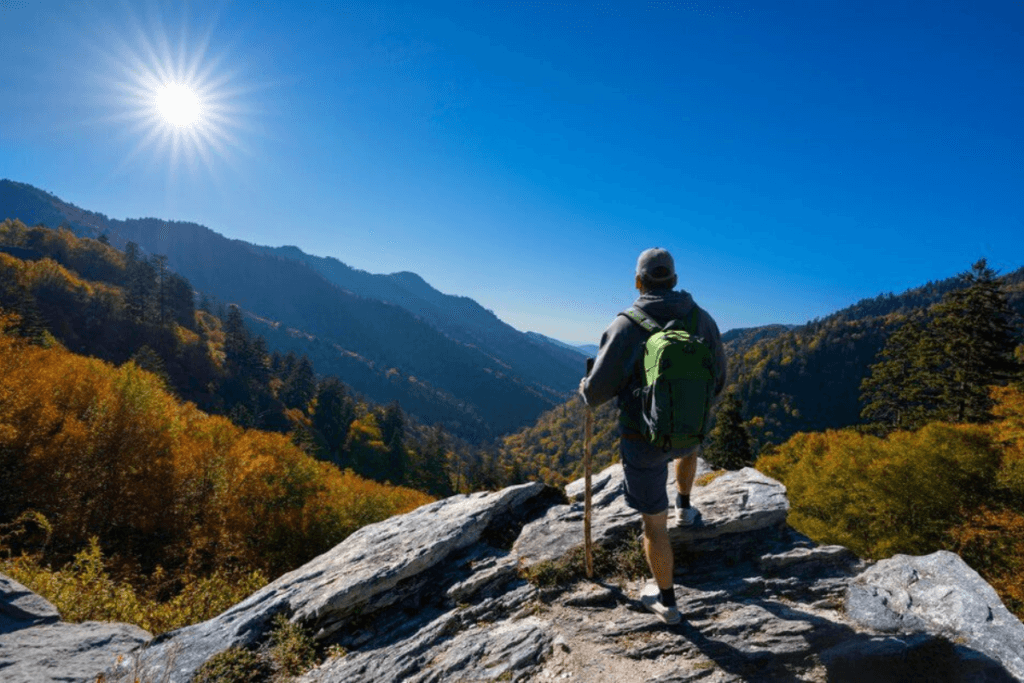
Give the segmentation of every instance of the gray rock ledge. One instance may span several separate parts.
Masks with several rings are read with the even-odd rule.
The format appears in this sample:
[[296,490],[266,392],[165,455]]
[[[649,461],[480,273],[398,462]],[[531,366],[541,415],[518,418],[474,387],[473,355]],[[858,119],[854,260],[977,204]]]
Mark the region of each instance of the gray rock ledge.
[[150,640],[152,635],[143,630],[129,624],[89,622],[77,624],[61,622],[58,611],[51,603],[5,575],[0,574],[0,679],[5,683],[94,683],[99,675],[115,664],[119,659]]
[[997,660],[1015,677],[1024,681],[1024,624],[1005,608],[994,589],[957,555],[945,550],[921,557],[897,555],[879,562],[859,576],[848,588],[847,613],[855,623],[882,633],[929,633],[939,635]]
[[[448,499],[362,529],[324,555],[282,577],[212,620],[164,635],[134,653],[115,673],[151,680],[185,683],[206,659],[230,646],[261,647],[274,615],[283,614],[313,631],[323,644],[338,644],[346,651],[303,675],[302,683],[352,683],[576,680],[592,683],[832,681],[900,682],[910,680],[1001,683],[1024,680],[1024,625],[1005,609],[992,589],[954,554],[942,552],[923,557],[897,556],[870,566],[840,546],[820,546],[785,525],[788,505],[782,485],[753,470],[726,473],[695,489],[692,498],[704,515],[703,527],[671,532],[677,554],[676,597],[684,619],[669,628],[644,609],[637,599],[645,582],[611,579],[540,589],[523,580],[521,570],[545,559],[557,559],[582,541],[582,483],[568,486],[569,500],[539,483]],[[620,468],[614,465],[594,477],[594,537],[598,543],[613,543],[638,531],[640,518],[624,506]],[[26,624],[52,618],[44,605],[21,593],[18,603]],[[27,670],[30,648],[18,645],[0,652],[10,662],[0,675]],[[5,636],[35,634],[63,625],[35,623]]]

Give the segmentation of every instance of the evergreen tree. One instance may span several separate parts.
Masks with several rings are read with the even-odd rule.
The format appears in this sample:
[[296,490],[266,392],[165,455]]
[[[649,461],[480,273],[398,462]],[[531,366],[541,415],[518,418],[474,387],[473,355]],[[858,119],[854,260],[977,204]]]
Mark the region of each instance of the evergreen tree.
[[177,273],[169,272],[167,278],[165,286],[166,313],[167,319],[189,329],[195,329],[195,309],[194,294],[191,283],[185,278]]
[[940,372],[941,352],[922,315],[906,320],[888,339],[878,356],[878,362],[869,367],[871,374],[861,382],[862,417],[887,431],[917,429],[925,424],[933,413],[937,395],[936,376]]
[[223,320],[223,328],[225,336],[224,347],[225,356],[228,362],[243,365],[249,354],[250,339],[241,311],[234,303],[227,308],[227,313]]
[[140,248],[138,244],[132,241],[128,241],[124,249],[126,269],[127,271],[140,259]]
[[931,320],[925,325],[919,320],[908,322],[889,338],[875,365],[871,366],[871,376],[862,383],[863,417],[893,429],[916,429],[931,421],[966,422],[984,422],[989,419],[992,405],[988,387],[1011,380],[1020,368],[1013,355],[1017,340],[1010,322],[1012,313],[995,273],[982,258],[962,278],[967,287],[949,291],[931,310]]
[[718,408],[715,426],[709,434],[709,444],[704,450],[704,458],[715,467],[732,470],[736,470],[753,463],[754,459],[749,436],[741,414],[742,404],[735,392],[730,392],[725,397]]
[[394,401],[385,407],[380,422],[380,426],[383,440],[387,448],[386,459],[387,480],[396,485],[401,485],[405,482],[408,457],[404,443],[405,419],[398,402]]
[[35,298],[25,286],[17,282],[11,282],[0,280],[0,309],[6,309],[19,316],[19,321],[14,331],[20,336],[28,339],[37,344],[41,344],[46,336],[46,325],[40,312]]
[[163,360],[156,351],[147,345],[142,345],[129,359],[142,369],[152,373],[160,378],[165,387],[171,386],[171,382],[166,370],[165,365]]
[[157,321],[162,325],[166,324],[167,320],[167,310],[168,306],[167,301],[167,281],[168,277],[167,258],[165,255],[153,255],[150,261],[154,272],[156,281],[155,294],[157,314]]
[[270,354],[265,339],[261,336],[255,334],[249,347],[249,352],[246,361],[248,379],[254,386],[254,390],[258,392],[266,391],[272,376],[270,365]]
[[331,461],[343,468],[349,466],[348,459],[343,447],[347,440],[349,429],[355,417],[355,407],[344,386],[336,377],[327,377],[318,388],[315,407],[312,417],[312,424],[319,437],[318,455],[321,459]]
[[417,489],[439,498],[447,497],[455,493],[447,473],[447,449],[445,433],[440,425],[435,425],[430,431],[426,441],[420,448],[414,450],[411,471],[407,483]]
[[225,373],[220,392],[224,400],[230,420],[241,426],[252,427],[257,425],[260,409],[252,378],[254,373],[253,350],[253,340],[245,326],[241,311],[235,304],[228,307],[223,323],[224,337]]
[[280,370],[284,375],[284,382],[281,394],[282,399],[286,406],[303,410],[307,410],[310,402],[316,395],[316,380],[313,366],[307,355],[297,358],[293,352],[289,351],[280,362]]
[[968,287],[948,293],[935,308],[932,330],[943,352],[945,366],[937,384],[937,417],[952,422],[985,422],[991,418],[992,399],[989,394],[989,387],[996,384],[1006,384],[1019,370],[1013,354],[1018,341],[1010,322],[1013,315],[994,272],[982,258],[963,277]]
[[135,258],[134,260],[128,259],[126,294],[126,307],[131,318],[137,322],[147,322],[153,317],[151,311],[153,307],[152,302],[155,292],[156,271],[154,265],[148,260]]

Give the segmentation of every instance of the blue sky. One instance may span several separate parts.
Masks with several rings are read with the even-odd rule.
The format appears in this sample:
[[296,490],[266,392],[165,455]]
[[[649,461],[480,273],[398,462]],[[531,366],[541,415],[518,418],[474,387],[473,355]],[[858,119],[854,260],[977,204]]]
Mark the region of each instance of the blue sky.
[[[611,318],[631,302],[634,259],[645,247],[664,246],[675,254],[681,282],[725,329],[773,323],[801,323],[878,293],[896,292],[966,270],[980,256],[1005,272],[1024,265],[1024,144],[1024,9],[1019,2],[561,2],[528,1],[369,3],[0,1],[0,34],[6,54],[0,65],[0,175],[41,187],[72,203],[118,218],[147,216],[199,222],[229,237],[270,245],[291,244],[371,272],[415,271],[441,291],[471,296],[516,327],[578,342],[595,342]],[[169,82],[186,82],[198,95],[201,118],[189,128],[175,129],[154,112],[154,93]]]

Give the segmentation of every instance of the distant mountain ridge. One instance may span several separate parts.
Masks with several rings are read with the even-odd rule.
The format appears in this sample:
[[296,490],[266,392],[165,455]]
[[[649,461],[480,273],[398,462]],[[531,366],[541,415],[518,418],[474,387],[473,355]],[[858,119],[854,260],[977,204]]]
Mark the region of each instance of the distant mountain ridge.
[[75,207],[44,191],[22,183],[0,180],[0,216],[20,219],[28,225],[64,226],[81,236],[97,237],[105,233],[116,247],[133,241],[149,253],[166,255],[169,267],[189,279],[195,289],[225,302],[236,303],[267,329],[257,329],[272,347],[308,353],[320,372],[337,375],[367,397],[382,402],[398,400],[406,411],[428,422],[443,422],[454,432],[469,436],[487,436],[521,427],[569,396],[580,376],[578,357],[569,350],[530,337],[511,328],[471,299],[442,294],[411,272],[377,276],[352,269],[336,259],[311,256],[294,247],[268,248],[225,237],[202,225],[149,218],[118,220]]
[[336,258],[311,255],[294,246],[261,247],[268,252],[306,264],[335,285],[360,296],[396,305],[412,313],[453,339],[485,351],[505,363],[512,374],[543,382],[552,376],[559,377],[565,370],[579,365],[574,351],[542,335],[519,332],[469,297],[445,294],[432,287],[419,275],[406,271],[389,274],[373,274],[350,267]]
[[553,344],[584,356],[593,355],[596,353],[598,347],[595,345],[577,345],[552,338],[537,332],[529,331],[526,334],[530,337],[548,343]]

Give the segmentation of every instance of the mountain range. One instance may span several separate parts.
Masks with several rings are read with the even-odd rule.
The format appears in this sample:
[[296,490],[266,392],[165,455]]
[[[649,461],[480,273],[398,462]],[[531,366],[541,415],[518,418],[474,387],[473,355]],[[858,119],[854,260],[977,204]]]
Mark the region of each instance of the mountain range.
[[134,241],[145,253],[166,255],[168,267],[187,278],[200,295],[236,304],[248,314],[250,325],[276,349],[308,354],[321,374],[336,374],[360,393],[380,403],[398,401],[407,412],[428,423],[442,423],[454,433],[471,438],[484,438],[529,424],[541,413],[566,399],[583,373],[583,353],[541,336],[519,332],[470,298],[443,294],[412,272],[376,275],[349,267],[337,259],[310,255],[293,246],[265,247],[225,237],[202,225],[149,218],[118,220],[76,207],[36,187],[0,179],[0,216],[33,225],[68,228],[80,237],[105,237],[118,248]]
[[[368,398],[382,403],[398,401],[405,411],[427,423],[442,423],[453,433],[476,441],[519,430],[547,430],[548,419],[536,419],[554,407],[561,416],[582,373],[585,355],[596,355],[596,347],[567,344],[533,332],[518,332],[471,298],[440,293],[415,273],[372,274],[351,267],[335,258],[310,255],[295,246],[267,247],[229,239],[201,225],[148,218],[121,221],[78,208],[32,186],[4,180],[0,182],[0,217],[18,218],[27,224],[62,225],[83,236],[106,235],[116,247],[133,241],[149,253],[167,255],[169,267],[188,278],[200,294],[238,305],[249,314],[249,324],[275,349],[308,354],[320,374],[335,374]],[[736,392],[743,402],[743,415],[757,445],[780,443],[794,433],[855,425],[860,422],[860,384],[888,338],[915,311],[925,310],[964,282],[951,276],[898,294],[882,294],[802,325],[775,325],[729,330],[723,334],[730,366],[727,390]],[[1013,310],[1024,317],[1024,268],[1001,276]]]

